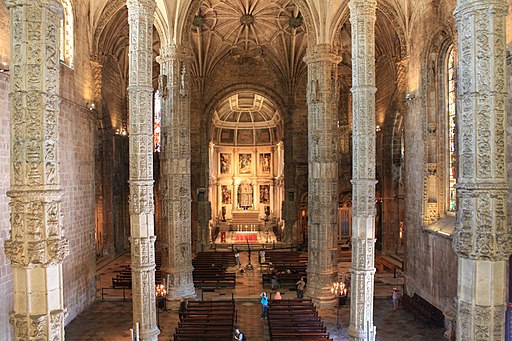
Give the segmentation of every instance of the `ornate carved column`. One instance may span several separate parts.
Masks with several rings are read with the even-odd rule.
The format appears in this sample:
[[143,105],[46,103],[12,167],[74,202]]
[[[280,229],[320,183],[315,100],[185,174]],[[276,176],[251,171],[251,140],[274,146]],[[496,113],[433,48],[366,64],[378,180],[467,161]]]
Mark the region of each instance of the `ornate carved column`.
[[507,99],[505,19],[508,7],[506,0],[458,0],[455,15],[458,31],[458,138],[458,155],[457,212],[456,229],[453,245],[458,257],[457,327],[456,334],[458,340],[503,340],[504,336],[507,272],[507,261],[511,251],[511,239],[507,208],[507,201],[510,187],[507,178],[507,157],[506,148],[507,134],[506,103]]
[[152,38],[154,14],[156,4],[154,0],[127,0],[130,41],[129,50],[129,84],[128,88],[129,100],[129,144],[130,166],[129,173],[130,195],[130,229],[132,280],[133,312],[133,322],[140,324],[142,340],[157,340],[160,332],[157,328],[155,298],[155,245],[154,224],[153,163],[152,99],[153,95],[152,80]]
[[191,163],[190,134],[190,102],[189,71],[190,53],[175,46],[163,46],[158,60],[161,65],[161,73],[166,81],[163,100],[162,113],[162,146],[160,167],[161,171],[162,197],[162,229],[164,229],[167,240],[163,241],[164,249],[162,271],[165,275],[168,295],[168,300],[176,300],[185,297],[191,297],[195,295],[192,273],[191,230],[191,186],[190,167]]
[[10,11],[10,27],[12,74],[10,96],[11,130],[10,144],[11,148],[11,190],[7,193],[11,200],[11,224],[10,239],[5,241],[5,254],[11,260],[14,276],[14,307],[9,320],[13,326],[15,340],[64,340],[64,311],[62,261],[68,252],[68,241],[63,235],[61,204],[62,191],[60,186],[59,155],[59,42],[60,21],[63,13],[61,1],[53,0],[40,1],[26,0],[5,1]]
[[332,45],[316,45],[312,48],[305,60],[308,65],[308,87],[307,91],[308,113],[308,204],[309,215],[308,228],[309,233],[308,248],[308,277],[307,294],[319,301],[333,300],[334,296],[330,291],[331,284],[337,281],[337,210],[338,206],[337,193],[338,186],[337,119],[338,98],[337,77],[337,65],[342,58],[332,52]]
[[375,121],[375,45],[374,30],[376,15],[376,0],[350,0],[349,4],[352,29],[352,82],[353,104],[353,167],[352,171],[353,199],[352,237],[351,296],[351,320],[348,332],[351,340],[375,340],[375,329],[373,322],[374,263],[375,229],[375,146],[376,142]]
[[[284,242],[293,245],[298,245],[298,230],[297,226],[298,210],[297,186],[296,182],[297,172],[297,165],[293,157],[294,153],[293,139],[294,133],[294,128],[292,119],[295,108],[294,91],[296,90],[296,86],[288,86],[288,98],[287,105],[288,111],[284,113],[284,124],[287,128],[283,132],[283,138],[286,143],[286,149],[284,149],[284,196],[282,204],[282,218],[285,222],[284,237]],[[294,85],[295,85],[295,79],[289,81]]]

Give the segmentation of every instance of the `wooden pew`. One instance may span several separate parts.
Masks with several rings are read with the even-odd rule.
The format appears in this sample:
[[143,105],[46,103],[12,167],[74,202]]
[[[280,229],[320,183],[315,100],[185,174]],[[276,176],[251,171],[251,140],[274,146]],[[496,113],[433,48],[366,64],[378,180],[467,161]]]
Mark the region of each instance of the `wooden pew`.
[[319,339],[324,340],[329,338],[329,333],[327,333],[326,328],[318,315],[318,312],[311,299],[292,299],[288,300],[274,300],[270,302],[268,313],[269,328],[272,340],[297,340],[308,339],[312,340]]

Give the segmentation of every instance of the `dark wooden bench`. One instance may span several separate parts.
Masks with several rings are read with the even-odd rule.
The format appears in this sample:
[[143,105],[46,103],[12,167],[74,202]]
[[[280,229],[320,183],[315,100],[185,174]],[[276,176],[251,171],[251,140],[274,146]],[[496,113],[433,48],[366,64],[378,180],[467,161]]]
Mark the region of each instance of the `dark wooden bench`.
[[329,335],[311,299],[291,299],[283,300],[271,301],[268,312],[269,328],[272,340],[301,340],[304,338],[313,339],[329,339]]
[[[297,280],[298,282],[302,276],[306,281],[306,273],[304,272],[302,273],[292,273],[288,274],[286,273],[277,275],[277,278],[279,282],[280,286],[293,287],[295,287]],[[264,288],[270,287],[271,283],[272,274],[264,273],[262,275],[262,284]]]
[[132,284],[131,277],[129,278],[112,278],[112,287],[115,288],[131,288]]

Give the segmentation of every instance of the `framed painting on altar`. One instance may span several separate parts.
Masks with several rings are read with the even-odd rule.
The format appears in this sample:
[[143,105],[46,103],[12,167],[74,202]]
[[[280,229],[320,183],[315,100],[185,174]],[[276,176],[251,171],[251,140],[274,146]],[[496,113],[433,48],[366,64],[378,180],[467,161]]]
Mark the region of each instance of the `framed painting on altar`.
[[229,174],[231,171],[231,154],[227,153],[220,153],[219,161],[220,165],[220,174]]
[[252,160],[252,154],[246,153],[242,153],[244,154],[239,154],[239,174],[251,174]]
[[260,185],[260,203],[266,204],[270,204],[270,185]]
[[262,174],[271,174],[271,154],[269,153],[260,153],[259,156],[260,169]]
[[227,185],[223,185],[221,186],[222,204],[231,204],[231,191]]

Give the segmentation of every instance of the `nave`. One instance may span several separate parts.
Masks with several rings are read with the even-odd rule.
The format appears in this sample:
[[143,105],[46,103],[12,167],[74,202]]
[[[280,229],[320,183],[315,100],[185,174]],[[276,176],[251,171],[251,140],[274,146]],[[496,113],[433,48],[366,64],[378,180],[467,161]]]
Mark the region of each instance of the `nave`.
[[[97,278],[97,301],[69,324],[66,328],[66,340],[73,341],[93,340],[98,341],[121,341],[130,340],[130,329],[132,325],[132,303],[130,299],[130,290],[126,289],[126,300],[123,300],[122,291],[104,290],[104,300],[101,296],[102,288],[111,287],[112,278],[120,267],[129,265],[130,259],[129,252],[119,257],[98,265]],[[374,310],[374,317],[377,330],[376,340],[387,341],[409,340],[424,341],[443,338],[443,329],[424,322],[402,307],[394,312],[391,300],[391,291],[393,286],[400,286],[402,282],[402,273],[398,271],[396,279],[389,271],[378,271],[376,275]],[[250,341],[271,341],[267,320],[260,320],[261,307],[258,296],[263,290],[272,295],[276,292],[262,286],[262,270],[254,252],[252,258],[253,270],[237,271],[235,288],[226,288],[216,289],[212,292],[196,290],[197,299],[212,300],[230,300],[232,293],[235,301],[238,325]],[[341,307],[316,307],[331,339],[336,340],[348,340],[347,330],[350,322],[350,302]],[[178,311],[170,309],[159,309],[158,317],[161,330],[159,340],[172,340],[179,321]],[[283,300],[296,298],[296,293],[287,286],[279,289]],[[351,262],[338,262],[339,273],[347,272]],[[244,267],[248,264],[248,253],[243,251],[240,253],[241,262]],[[228,270],[237,270],[235,266]],[[340,327],[336,327],[338,318]]]

